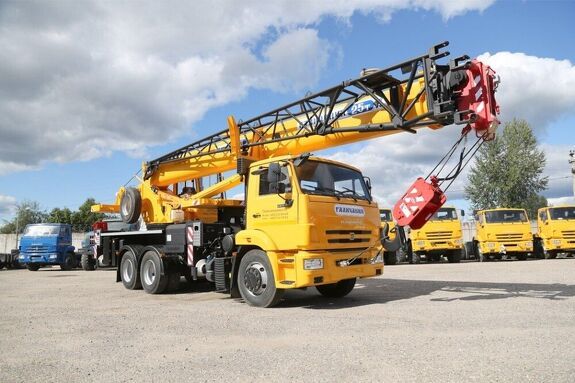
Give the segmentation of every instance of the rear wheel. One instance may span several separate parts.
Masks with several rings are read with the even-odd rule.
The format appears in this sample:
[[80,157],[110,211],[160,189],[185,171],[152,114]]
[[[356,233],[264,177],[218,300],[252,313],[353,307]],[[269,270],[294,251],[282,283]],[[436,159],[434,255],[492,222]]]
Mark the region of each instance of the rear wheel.
[[250,305],[260,307],[271,307],[277,304],[283,295],[284,289],[277,289],[275,285],[275,280],[272,267],[265,252],[259,249],[255,249],[247,252],[241,260],[238,275],[238,288],[243,299]]
[[165,291],[168,285],[169,279],[168,275],[162,273],[162,261],[158,253],[153,250],[149,250],[143,255],[140,270],[141,283],[143,288],[147,293],[154,294],[159,294]]
[[123,284],[125,288],[131,290],[138,289],[142,288],[141,278],[138,266],[136,254],[132,250],[128,250],[123,254],[120,266],[120,273]]
[[516,255],[517,259],[518,260],[519,260],[523,261],[527,259],[528,253],[522,252],[523,253],[519,253]]
[[33,264],[27,264],[27,269],[30,271],[38,271],[40,267],[39,265]]
[[343,280],[333,284],[328,284],[316,286],[316,288],[320,294],[326,297],[333,298],[339,298],[343,297],[347,295],[352,291],[354,287],[356,282],[356,278],[349,279]]

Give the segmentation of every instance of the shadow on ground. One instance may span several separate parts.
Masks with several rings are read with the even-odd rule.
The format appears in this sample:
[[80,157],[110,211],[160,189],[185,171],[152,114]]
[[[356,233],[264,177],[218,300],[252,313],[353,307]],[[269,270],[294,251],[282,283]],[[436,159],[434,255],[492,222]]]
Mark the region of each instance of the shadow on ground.
[[[381,304],[429,295],[430,301],[441,302],[487,300],[519,298],[525,298],[555,300],[562,300],[575,296],[575,285],[555,284],[490,283],[478,282],[441,281],[421,280],[390,279],[366,279],[358,282],[355,289],[347,297],[339,299],[331,299],[320,296],[314,288],[310,288],[305,291],[288,291],[278,307],[303,307],[311,309],[339,309],[366,305]],[[436,292],[448,293],[441,297],[434,297],[430,295]]]

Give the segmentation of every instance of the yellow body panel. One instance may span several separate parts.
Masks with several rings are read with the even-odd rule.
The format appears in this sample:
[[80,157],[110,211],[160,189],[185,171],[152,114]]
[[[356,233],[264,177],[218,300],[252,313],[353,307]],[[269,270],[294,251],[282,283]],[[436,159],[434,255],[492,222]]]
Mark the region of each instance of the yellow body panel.
[[[550,207],[546,207],[538,210],[537,229],[537,235],[541,240],[546,250],[559,251],[567,251],[571,252],[575,251],[575,219],[554,219],[550,213]],[[562,206],[558,208],[566,208],[575,209],[575,206]]]
[[[527,214],[524,209],[504,208],[492,209],[477,211],[478,220],[476,224],[476,234],[475,239],[482,253],[487,254],[510,253],[520,253],[533,252],[533,239]],[[486,222],[485,214],[488,212],[505,212],[510,210],[521,211],[526,219],[522,221],[490,223]]]
[[457,217],[456,219],[446,219],[442,220],[431,218],[420,230],[411,230],[410,237],[413,251],[421,253],[430,252],[436,252],[457,250],[461,250],[463,246],[462,235],[462,228],[461,219],[456,215],[454,207],[445,207],[441,209],[449,209],[453,211]]

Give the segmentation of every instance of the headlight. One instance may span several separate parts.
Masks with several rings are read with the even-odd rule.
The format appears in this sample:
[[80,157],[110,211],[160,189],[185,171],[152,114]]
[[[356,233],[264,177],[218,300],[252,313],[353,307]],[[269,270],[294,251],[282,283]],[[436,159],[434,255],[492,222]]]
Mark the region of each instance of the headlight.
[[533,242],[531,241],[527,241],[526,243],[525,241],[525,246],[527,247],[531,247],[533,246]]
[[323,259],[319,258],[321,259],[304,259],[304,269],[307,270],[311,270],[322,269],[323,267]]
[[416,245],[420,247],[426,246],[425,245],[425,241],[423,240],[418,240],[417,242],[416,240]]
[[461,245],[462,241],[461,239],[455,239],[454,242],[454,244],[459,245]]
[[491,242],[487,242],[487,244],[486,244],[488,248],[495,248],[495,243]]
[[57,254],[50,254],[49,258],[52,259],[53,259],[57,258]]
[[559,239],[553,239],[552,241],[553,245],[558,246],[562,245],[561,244],[561,240]]
[[25,259],[25,256],[21,254],[21,255],[18,256],[18,259],[21,260]]

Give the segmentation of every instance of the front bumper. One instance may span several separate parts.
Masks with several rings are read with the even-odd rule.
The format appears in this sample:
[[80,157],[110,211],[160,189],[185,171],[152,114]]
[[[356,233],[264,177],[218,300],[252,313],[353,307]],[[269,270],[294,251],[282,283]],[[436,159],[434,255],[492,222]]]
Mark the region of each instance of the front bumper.
[[546,250],[572,251],[575,251],[575,239],[557,238],[549,238],[544,240],[544,245]]
[[413,251],[418,252],[434,251],[457,250],[461,250],[463,245],[461,239],[447,239],[429,240],[425,240],[417,239],[412,241],[412,245]]
[[[335,253],[326,251],[300,251],[293,256],[285,257],[278,257],[276,276],[276,287],[286,289],[308,287],[339,282],[346,279],[373,277],[383,274],[383,250],[378,257],[378,249],[374,249],[366,251],[357,257],[361,251],[345,252],[339,252]],[[323,259],[323,267],[319,269],[307,270],[304,268],[304,264],[310,265],[319,263],[310,260],[316,260]],[[356,257],[356,259],[346,265],[346,261],[351,260]]]
[[504,242],[490,241],[480,242],[480,248],[482,253],[487,254],[495,254],[518,253],[533,252],[533,242],[525,240],[520,242]]
[[58,264],[58,253],[20,253],[19,257],[18,259],[20,263],[25,264],[31,263],[32,264],[40,264],[44,265],[51,264]]

